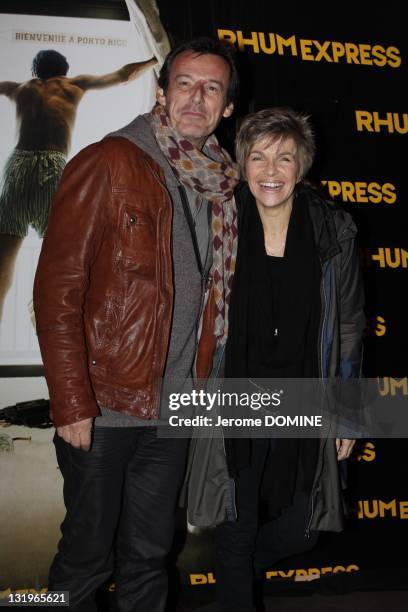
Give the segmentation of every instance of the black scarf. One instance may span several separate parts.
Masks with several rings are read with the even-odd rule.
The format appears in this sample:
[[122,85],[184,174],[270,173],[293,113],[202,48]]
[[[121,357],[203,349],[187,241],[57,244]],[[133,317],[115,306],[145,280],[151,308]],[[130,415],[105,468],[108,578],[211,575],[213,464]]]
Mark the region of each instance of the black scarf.
[[[279,261],[271,262],[265,251],[263,228],[253,196],[246,185],[238,192],[240,211],[238,256],[230,307],[229,334],[226,350],[226,378],[312,378],[318,376],[317,339],[321,309],[320,286],[321,270],[308,211],[306,196],[299,191],[295,196],[287,233],[284,258]],[[314,473],[316,445],[314,440],[276,439],[271,450],[270,458],[265,467],[262,490],[270,501],[271,513],[275,514],[279,508],[290,505],[294,491],[299,463],[307,466],[307,473],[303,479],[308,487]],[[250,464],[251,450],[250,440],[226,439],[228,465],[231,475]],[[281,268],[278,275],[271,275],[269,266],[277,264]],[[276,459],[281,467],[276,471]]]
[[[281,281],[278,287],[270,282],[269,259],[265,251],[263,229],[255,201],[248,188],[242,187],[240,193],[240,203],[242,207],[239,230],[239,246],[229,317],[229,335],[226,350],[226,377],[245,378],[249,376],[290,377],[317,377],[317,340],[316,333],[320,315],[320,295],[319,290],[320,268],[306,201],[303,195],[296,195],[288,228],[284,258],[278,265],[282,265]],[[265,342],[270,346],[271,353],[268,372],[253,373],[253,364],[248,364],[248,354]],[[249,352],[249,342],[254,347]]]

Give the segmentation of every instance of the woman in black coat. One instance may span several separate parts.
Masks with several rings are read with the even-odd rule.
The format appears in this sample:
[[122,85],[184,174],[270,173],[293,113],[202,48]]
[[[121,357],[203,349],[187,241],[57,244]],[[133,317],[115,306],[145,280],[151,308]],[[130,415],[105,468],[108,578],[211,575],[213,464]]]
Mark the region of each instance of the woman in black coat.
[[[237,137],[236,154],[245,181],[236,192],[239,215],[239,247],[230,307],[229,330],[225,362],[226,378],[257,379],[308,379],[359,375],[360,349],[364,322],[362,294],[355,243],[355,227],[349,215],[324,200],[302,181],[312,164],[315,150],[314,139],[308,118],[287,109],[276,108],[263,110],[248,116],[242,124]],[[229,473],[234,480],[237,521],[225,521],[216,529],[216,573],[218,606],[224,612],[249,612],[255,610],[253,586],[253,563],[260,518],[270,521],[270,563],[310,547],[316,542],[316,529],[331,529],[325,498],[320,487],[322,477],[330,480],[330,504],[340,514],[342,509],[336,462],[349,457],[354,441],[345,437],[326,440],[323,445],[318,439],[225,439]],[[315,507],[312,501],[317,490],[320,498]],[[334,519],[335,529],[342,527],[337,515]]]

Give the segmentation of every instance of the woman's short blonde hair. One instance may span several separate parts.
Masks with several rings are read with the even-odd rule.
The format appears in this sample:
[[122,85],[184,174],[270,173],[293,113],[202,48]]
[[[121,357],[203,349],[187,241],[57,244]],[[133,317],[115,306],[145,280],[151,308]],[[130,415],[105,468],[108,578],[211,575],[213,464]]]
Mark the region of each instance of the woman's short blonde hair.
[[313,131],[307,115],[300,114],[289,108],[276,107],[262,110],[248,115],[243,121],[237,135],[235,148],[236,152],[236,158],[245,179],[245,163],[255,143],[261,140],[271,139],[271,143],[281,139],[292,138],[296,146],[296,155],[299,168],[299,179],[303,179],[312,165],[315,153],[315,143]]

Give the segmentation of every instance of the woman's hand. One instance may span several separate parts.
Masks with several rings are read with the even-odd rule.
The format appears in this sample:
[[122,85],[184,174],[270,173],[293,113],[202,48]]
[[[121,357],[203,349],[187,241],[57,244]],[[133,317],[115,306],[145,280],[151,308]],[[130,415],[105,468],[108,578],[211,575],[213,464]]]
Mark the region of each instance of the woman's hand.
[[337,457],[338,461],[349,458],[355,443],[355,440],[347,439],[341,439],[337,438],[336,441]]

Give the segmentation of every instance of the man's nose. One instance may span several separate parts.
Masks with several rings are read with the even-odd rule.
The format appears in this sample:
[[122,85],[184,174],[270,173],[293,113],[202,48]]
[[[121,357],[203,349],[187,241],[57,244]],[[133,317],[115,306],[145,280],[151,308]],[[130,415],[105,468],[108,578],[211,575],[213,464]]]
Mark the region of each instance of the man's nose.
[[205,85],[203,82],[199,81],[193,86],[192,91],[192,98],[195,103],[197,103],[201,102],[204,96],[205,89]]

